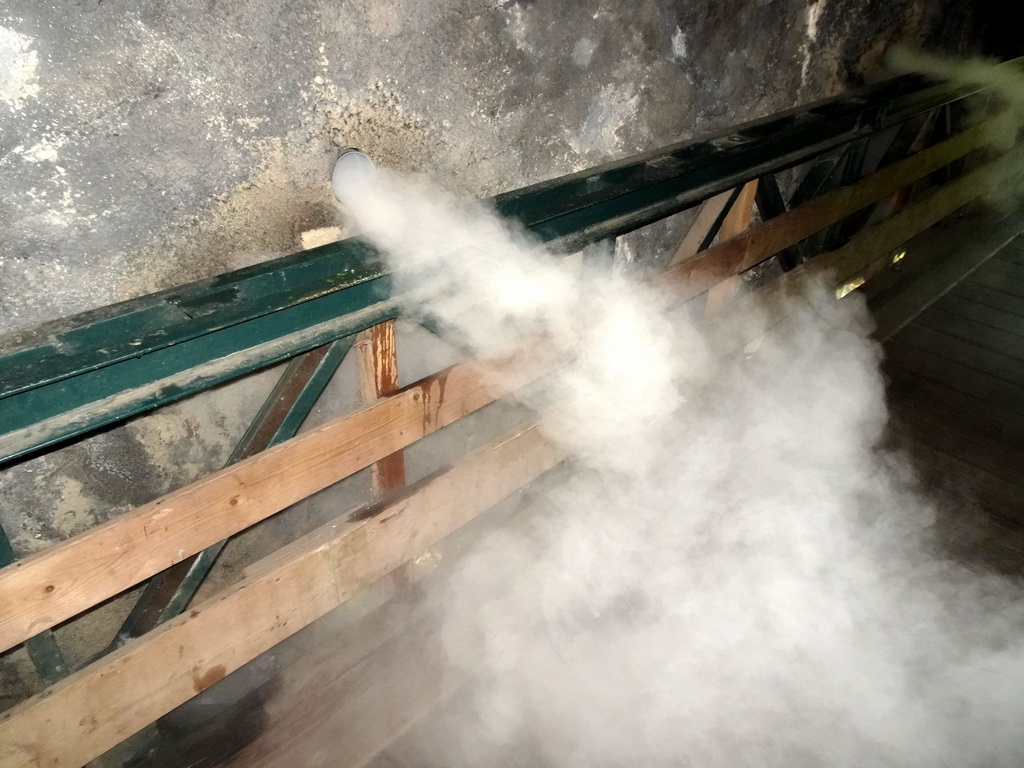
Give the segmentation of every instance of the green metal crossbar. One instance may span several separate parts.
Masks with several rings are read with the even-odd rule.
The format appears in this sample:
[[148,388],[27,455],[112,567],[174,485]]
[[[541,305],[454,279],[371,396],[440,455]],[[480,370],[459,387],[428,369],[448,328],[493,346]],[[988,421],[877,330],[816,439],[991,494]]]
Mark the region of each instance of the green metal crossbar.
[[[305,354],[292,360],[267,398],[264,404],[225,464],[230,465],[295,436],[352,345],[352,338],[345,338]],[[184,611],[200,586],[227,542],[222,541],[180,562],[151,579],[117,633],[110,647],[101,656]]]

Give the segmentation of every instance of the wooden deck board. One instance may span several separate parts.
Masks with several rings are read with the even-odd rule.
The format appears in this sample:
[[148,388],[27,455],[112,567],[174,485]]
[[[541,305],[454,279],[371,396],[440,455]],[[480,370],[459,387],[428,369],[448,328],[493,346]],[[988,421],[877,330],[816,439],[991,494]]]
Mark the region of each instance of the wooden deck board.
[[899,342],[913,346],[1006,382],[1020,389],[1024,380],[1024,359],[1018,356],[1017,350],[1010,348],[993,348],[977,337],[967,338],[930,327],[929,317],[933,313],[927,312],[923,321],[911,323],[899,335]]
[[[885,369],[890,378],[889,395],[893,433],[915,458],[923,482],[931,488],[955,483],[962,502],[987,516],[1016,525],[1024,525],[1024,240],[1016,237],[887,341]],[[1003,531],[996,537],[1018,536]]]
[[984,286],[1017,298],[1024,301],[1024,267],[995,258],[967,278],[969,282]]
[[[1024,332],[1017,317],[986,305],[975,302],[958,295],[944,297],[933,305],[936,311],[918,319],[918,321],[948,332],[951,327],[959,330],[959,335],[971,334],[966,338],[979,337],[995,337],[1002,344],[1016,344],[1018,339],[1024,341]],[[952,324],[946,324],[942,316],[948,315],[956,319]]]
[[1024,243],[1016,239],[997,255],[998,259],[1015,265],[1024,266]]
[[966,281],[957,286],[955,296],[965,299],[990,307],[1006,315],[1013,323],[1017,323],[1018,318],[1024,317],[1024,299],[972,281]]
[[987,401],[1001,412],[1017,417],[1024,408],[1024,387],[1002,377],[994,375],[959,361],[905,341],[899,335],[886,345],[890,355],[888,365],[913,375],[917,375],[945,385],[963,394]]

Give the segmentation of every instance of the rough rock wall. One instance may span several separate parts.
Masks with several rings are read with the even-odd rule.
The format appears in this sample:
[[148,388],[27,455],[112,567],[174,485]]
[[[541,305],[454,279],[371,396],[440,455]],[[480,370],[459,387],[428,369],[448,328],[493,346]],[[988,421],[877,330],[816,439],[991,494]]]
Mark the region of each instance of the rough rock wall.
[[[947,51],[977,49],[980,22],[968,4],[942,0],[583,0],[569,3],[487,0],[141,0],[6,0],[0,14],[0,333],[218,273],[297,249],[298,233],[337,221],[327,182],[339,146],[358,146],[391,168],[427,172],[468,195],[488,195],[819,98],[878,75],[885,51],[895,42]],[[20,554],[33,552],[202,475],[222,464],[274,379],[270,371],[176,405],[44,456],[0,471],[0,518]],[[102,647],[129,605],[122,599],[60,630],[59,637],[74,661]],[[21,650],[0,659],[0,709],[39,687]],[[271,547],[289,524],[279,522],[240,541],[221,566],[223,580],[247,557]],[[344,408],[344,387],[337,383],[318,411],[320,420]]]

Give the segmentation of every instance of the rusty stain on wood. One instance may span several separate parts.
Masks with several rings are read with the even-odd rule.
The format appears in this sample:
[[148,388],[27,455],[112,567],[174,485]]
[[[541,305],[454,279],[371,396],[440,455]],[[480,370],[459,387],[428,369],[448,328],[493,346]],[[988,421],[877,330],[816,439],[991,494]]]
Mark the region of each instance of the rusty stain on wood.
[[208,669],[201,674],[198,669],[194,669],[192,674],[193,686],[196,693],[201,693],[224,678],[227,674],[225,665],[219,664]]
[[[359,333],[355,344],[357,355],[361,399],[368,405],[397,392],[399,388],[396,336],[394,320],[389,320]],[[404,457],[402,451],[397,451],[371,465],[371,479],[374,491],[379,495],[405,486],[406,480]]]

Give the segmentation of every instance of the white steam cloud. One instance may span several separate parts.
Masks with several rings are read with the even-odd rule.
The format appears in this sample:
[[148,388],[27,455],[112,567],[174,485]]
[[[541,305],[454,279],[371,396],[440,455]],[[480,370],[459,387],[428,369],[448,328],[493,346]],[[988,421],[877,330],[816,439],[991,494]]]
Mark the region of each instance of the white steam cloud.
[[[381,173],[343,200],[361,232],[387,255],[401,285],[478,355],[507,353],[525,338],[541,335],[576,356],[534,405],[544,413],[549,437],[571,449],[577,459],[567,479],[534,510],[491,538],[462,564],[441,595],[450,664],[476,676],[470,709],[447,722],[443,736],[423,748],[442,766],[506,764],[567,766],[1024,766],[1024,609],[1017,582],[973,573],[936,553],[930,539],[936,511],[918,492],[902,458],[878,447],[887,420],[878,346],[868,339],[870,320],[858,299],[831,302],[825,293],[793,305],[786,323],[767,330],[755,353],[719,356],[692,322],[655,290],[571,258],[559,260],[477,204],[469,204],[421,182]],[[733,333],[746,336],[759,319],[747,315]]]

